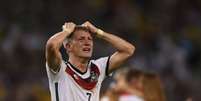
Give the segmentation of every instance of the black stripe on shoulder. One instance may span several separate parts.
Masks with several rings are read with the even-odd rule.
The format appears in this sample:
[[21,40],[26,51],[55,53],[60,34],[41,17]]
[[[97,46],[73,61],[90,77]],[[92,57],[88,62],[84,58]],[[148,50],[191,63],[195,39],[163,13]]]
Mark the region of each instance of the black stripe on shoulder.
[[109,55],[106,65],[106,71],[105,72],[106,76],[109,76],[109,65],[110,57]]

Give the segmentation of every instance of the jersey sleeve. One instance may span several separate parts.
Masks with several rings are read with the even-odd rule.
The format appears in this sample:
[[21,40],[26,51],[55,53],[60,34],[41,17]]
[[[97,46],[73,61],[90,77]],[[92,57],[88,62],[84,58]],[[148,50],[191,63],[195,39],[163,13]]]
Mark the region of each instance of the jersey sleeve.
[[110,56],[106,57],[103,57],[98,59],[94,61],[95,63],[98,67],[100,71],[100,76],[103,80],[106,76],[110,76],[109,75],[108,71],[109,65]]
[[62,71],[66,71],[65,70],[66,65],[64,61],[62,59],[62,62],[61,62],[59,71],[56,72],[54,71],[50,68],[49,67],[46,61],[46,69],[48,78],[50,82],[57,82],[60,78],[62,74]]

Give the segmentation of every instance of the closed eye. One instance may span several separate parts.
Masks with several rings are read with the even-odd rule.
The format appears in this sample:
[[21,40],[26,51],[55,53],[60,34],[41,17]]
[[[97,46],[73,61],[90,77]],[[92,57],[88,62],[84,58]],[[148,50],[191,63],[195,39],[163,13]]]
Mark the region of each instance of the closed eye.
[[85,39],[85,37],[81,37],[77,39],[80,40],[80,41]]

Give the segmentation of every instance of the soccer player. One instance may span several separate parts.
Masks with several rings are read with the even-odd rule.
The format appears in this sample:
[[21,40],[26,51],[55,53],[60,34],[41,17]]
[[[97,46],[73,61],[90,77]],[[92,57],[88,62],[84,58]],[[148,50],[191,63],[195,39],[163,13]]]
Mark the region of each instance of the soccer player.
[[[122,39],[112,34],[103,31],[103,30],[99,29],[87,21],[81,25],[77,25],[72,22],[68,22],[63,25],[63,31],[59,32],[54,35],[47,41],[46,48],[46,68],[48,76],[49,81],[49,85],[51,96],[52,101],[99,101],[99,96],[102,80],[103,82],[104,78],[114,70],[118,68],[118,66],[125,62],[134,52],[135,48],[133,45]],[[112,55],[94,60],[91,60],[93,49],[93,41],[92,34],[93,34],[107,42],[111,44],[117,50]],[[62,45],[63,44],[69,57],[67,61],[62,60],[61,52],[59,51]]]

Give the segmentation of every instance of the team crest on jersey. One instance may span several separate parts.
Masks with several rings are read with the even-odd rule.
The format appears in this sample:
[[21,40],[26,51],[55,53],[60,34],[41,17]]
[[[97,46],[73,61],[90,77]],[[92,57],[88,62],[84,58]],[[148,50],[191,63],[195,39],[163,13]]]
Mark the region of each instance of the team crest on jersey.
[[97,73],[93,71],[89,74],[91,74],[90,77],[90,82],[97,82],[98,80],[98,73]]

